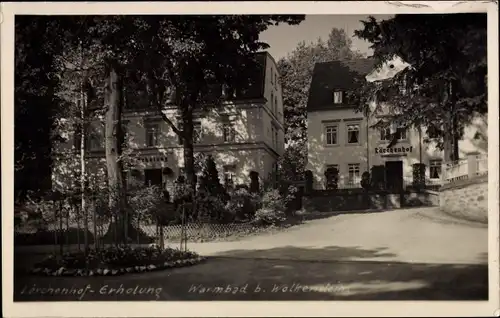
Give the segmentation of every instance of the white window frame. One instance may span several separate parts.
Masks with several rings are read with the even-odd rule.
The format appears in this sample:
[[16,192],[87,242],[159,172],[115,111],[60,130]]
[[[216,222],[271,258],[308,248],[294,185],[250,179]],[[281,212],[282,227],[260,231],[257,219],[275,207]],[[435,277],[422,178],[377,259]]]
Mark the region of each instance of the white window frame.
[[[349,182],[356,182],[360,179],[361,175],[361,168],[359,163],[349,163],[347,164],[348,168],[348,178]],[[351,174],[352,172],[352,176]]]
[[275,114],[276,114],[275,110],[274,99],[274,94],[275,93],[271,92],[270,104],[271,108],[270,106],[272,112]]
[[[401,126],[397,128],[398,132],[396,133],[400,134],[398,136],[398,141],[403,141],[408,139],[408,128],[403,126]],[[404,139],[402,136],[403,132],[404,134]]]
[[[350,145],[353,145],[360,144],[361,132],[361,126],[359,122],[351,123],[346,123],[346,139],[347,137],[346,143]],[[355,142],[349,142],[349,133],[353,131],[357,131],[357,141]],[[350,130],[350,127],[357,127],[357,129],[355,130]]]
[[[390,139],[391,133],[391,127],[389,126],[390,127],[380,128],[380,141],[384,141],[388,142],[391,141],[391,137]],[[403,126],[399,126],[397,129],[399,134],[397,141],[404,141],[408,139],[408,130],[407,128]],[[401,138],[401,132],[404,132],[404,138]]]
[[343,103],[343,91],[334,91],[333,94],[333,103],[337,105]]
[[[325,144],[328,146],[338,145],[338,125],[336,124],[327,124],[329,125],[325,125],[324,129],[325,139]],[[328,137],[329,133],[333,133],[334,131],[335,137],[335,142],[333,143],[328,143]],[[331,130],[333,131],[328,131]]]
[[[442,164],[443,166],[443,160],[441,159],[430,159],[429,162],[429,179],[434,180],[440,180],[442,177],[443,169]],[[432,173],[433,169],[435,169],[438,168],[439,170],[438,177],[436,178],[431,176],[434,174]]]
[[[146,147],[156,147],[158,146],[159,138],[160,125],[157,123],[146,123],[145,128],[145,141]],[[150,135],[152,132],[153,140],[154,140],[153,144],[149,144],[150,139]]]

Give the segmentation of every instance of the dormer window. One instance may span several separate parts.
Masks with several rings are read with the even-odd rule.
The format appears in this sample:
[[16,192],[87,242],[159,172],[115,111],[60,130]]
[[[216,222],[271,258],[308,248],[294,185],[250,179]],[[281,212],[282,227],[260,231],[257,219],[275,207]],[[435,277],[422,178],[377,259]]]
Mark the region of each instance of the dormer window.
[[333,100],[334,104],[342,104],[343,100],[343,92],[341,91],[334,91],[333,96]]

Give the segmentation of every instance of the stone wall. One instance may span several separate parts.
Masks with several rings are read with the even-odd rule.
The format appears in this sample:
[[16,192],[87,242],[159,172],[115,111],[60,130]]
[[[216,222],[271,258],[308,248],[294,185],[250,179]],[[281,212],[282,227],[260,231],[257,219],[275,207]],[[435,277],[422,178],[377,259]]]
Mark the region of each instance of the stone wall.
[[352,189],[348,190],[316,190],[309,194],[303,197],[303,208],[309,211],[325,212],[370,210],[391,209],[406,207],[423,206],[437,206],[439,203],[439,193],[432,191],[406,191],[399,193],[391,193],[383,191],[377,192],[366,192],[361,189]]
[[457,181],[443,186],[440,190],[440,207],[443,212],[458,218],[460,218],[465,220],[487,224],[488,218],[488,177],[486,176],[476,177],[476,178]]

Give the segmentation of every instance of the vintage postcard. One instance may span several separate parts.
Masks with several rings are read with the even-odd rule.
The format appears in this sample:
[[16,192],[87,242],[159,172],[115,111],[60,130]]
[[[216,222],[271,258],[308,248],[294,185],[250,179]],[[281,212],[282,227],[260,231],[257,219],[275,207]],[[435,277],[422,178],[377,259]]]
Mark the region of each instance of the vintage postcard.
[[329,2],[126,2],[1,3],[1,45],[3,303],[5,317],[265,316],[499,316],[499,271],[498,4],[494,2],[390,2],[350,1]]

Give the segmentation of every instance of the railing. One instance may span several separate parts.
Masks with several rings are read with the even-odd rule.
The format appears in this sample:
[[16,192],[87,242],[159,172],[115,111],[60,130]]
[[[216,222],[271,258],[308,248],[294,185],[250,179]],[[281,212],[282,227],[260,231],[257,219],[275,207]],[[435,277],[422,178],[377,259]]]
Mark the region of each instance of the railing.
[[[357,177],[353,179],[342,179],[338,180],[337,185],[337,189],[355,189],[362,188],[361,185],[361,177]],[[327,189],[329,188],[328,185],[329,184],[325,184]]]
[[453,182],[459,180],[467,179],[468,177],[468,173],[469,163],[468,159],[464,159],[453,162],[444,164],[444,174],[443,178],[445,182]]
[[476,158],[477,165],[476,168],[476,175],[484,175],[488,174],[488,158],[487,154],[485,155],[477,155]]
[[[425,189],[434,190],[436,190],[440,188],[443,184],[443,180],[439,179],[432,179],[426,178],[425,181]],[[415,187],[415,183],[413,177],[404,177],[403,180],[403,188],[406,189],[410,189]]]
[[488,175],[488,154],[472,154],[468,155],[467,159],[463,159],[453,163],[448,163],[444,164],[444,171],[443,180],[445,183],[449,183],[454,182],[460,180],[469,179],[477,176]]

